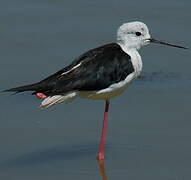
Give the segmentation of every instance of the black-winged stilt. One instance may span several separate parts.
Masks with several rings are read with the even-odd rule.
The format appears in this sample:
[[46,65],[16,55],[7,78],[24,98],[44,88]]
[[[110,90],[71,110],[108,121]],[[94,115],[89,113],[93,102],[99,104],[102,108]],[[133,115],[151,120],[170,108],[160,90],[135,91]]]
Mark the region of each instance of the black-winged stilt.
[[105,100],[105,107],[103,125],[100,146],[98,154],[98,160],[104,159],[104,148],[109,107],[109,100],[114,97],[120,94],[124,91],[131,81],[135,79],[139,76],[142,69],[142,61],[138,51],[141,47],[150,43],[157,43],[171,46],[186,49],[186,47],[176,45],[161,41],[151,38],[147,26],[141,22],[129,22],[131,23],[126,23],[119,27],[117,34],[117,43],[111,43],[92,49],[75,59],[70,65],[41,81],[34,84],[13,88],[4,91],[11,91],[19,93],[25,91],[34,91],[31,93],[39,98],[45,99],[41,102],[41,107],[46,108],[53,105],[73,99],[78,96],[83,98],[98,99]]

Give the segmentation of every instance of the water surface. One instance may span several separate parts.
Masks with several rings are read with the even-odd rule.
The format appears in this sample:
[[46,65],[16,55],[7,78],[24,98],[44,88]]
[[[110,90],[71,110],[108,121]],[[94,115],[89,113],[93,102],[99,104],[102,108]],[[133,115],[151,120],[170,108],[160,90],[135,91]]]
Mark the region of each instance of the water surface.
[[[1,85],[0,90],[37,81],[56,71],[69,63],[76,57],[88,49],[110,42],[115,42],[116,30],[122,23],[135,20],[143,21],[149,26],[151,35],[156,38],[186,45],[191,46],[190,32],[191,26],[190,17],[191,2],[187,0],[150,1],[133,1],[119,0],[93,1],[81,0],[77,1],[23,0],[6,0],[0,2],[0,79]],[[191,129],[190,112],[191,98],[190,94],[191,82],[190,68],[191,64],[191,55],[189,51],[156,45],[151,45],[140,50],[144,64],[144,76],[133,83],[123,95],[112,100],[106,146],[105,175],[110,180],[133,179],[152,180],[178,180],[182,179],[186,180],[191,178]],[[36,179],[43,180],[56,179],[79,180],[102,179],[96,157],[101,129],[104,102],[98,101],[77,99],[71,103],[59,105],[46,110],[38,108],[40,101],[26,93],[13,96],[5,94],[0,95],[0,176],[2,180],[19,179]]]

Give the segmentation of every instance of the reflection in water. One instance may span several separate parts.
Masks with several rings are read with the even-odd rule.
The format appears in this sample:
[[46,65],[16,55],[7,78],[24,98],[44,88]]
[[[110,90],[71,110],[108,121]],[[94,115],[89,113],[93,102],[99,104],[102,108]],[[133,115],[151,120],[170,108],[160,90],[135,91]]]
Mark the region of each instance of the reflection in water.
[[138,79],[141,80],[146,81],[161,80],[177,79],[186,79],[184,80],[190,79],[190,76],[188,75],[184,75],[184,76],[180,74],[172,72],[167,72],[169,73],[163,72],[161,69],[160,71],[147,73],[148,72],[143,72],[139,77]]
[[105,168],[105,164],[104,160],[98,160],[98,162],[100,174],[102,176],[102,180],[107,180],[106,169]]

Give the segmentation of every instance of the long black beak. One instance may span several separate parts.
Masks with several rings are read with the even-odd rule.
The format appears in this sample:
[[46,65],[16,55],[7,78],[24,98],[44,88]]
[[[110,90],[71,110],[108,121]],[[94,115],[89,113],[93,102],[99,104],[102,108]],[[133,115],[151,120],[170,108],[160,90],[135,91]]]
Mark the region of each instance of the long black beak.
[[151,38],[149,39],[148,40],[152,43],[154,43],[166,45],[178,48],[186,49],[190,49],[187,47],[181,46],[173,44],[166,42],[161,41]]

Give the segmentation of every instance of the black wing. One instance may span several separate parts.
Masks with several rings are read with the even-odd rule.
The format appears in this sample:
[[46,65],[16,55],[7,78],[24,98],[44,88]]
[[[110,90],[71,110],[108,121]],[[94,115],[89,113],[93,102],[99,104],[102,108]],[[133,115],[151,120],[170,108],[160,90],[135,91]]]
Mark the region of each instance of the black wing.
[[125,79],[128,75],[134,71],[134,69],[130,59],[132,58],[123,51],[119,45],[115,43],[111,43],[91,50],[85,53],[78,58],[74,61],[68,66],[49,77],[41,81],[41,83],[47,86],[43,91],[46,95],[50,95],[63,94],[68,92],[77,90],[82,91],[92,91],[104,89],[108,87],[112,84],[119,82]]
[[134,71],[133,66],[131,62],[131,57],[123,51],[119,45],[115,43],[111,43],[91,50],[83,54],[75,60],[68,66],[62,69],[61,70],[37,83],[25,86],[22,86],[5,90],[6,91],[13,91],[18,92],[29,91],[33,91],[33,95],[39,92],[43,93],[48,96],[56,95],[60,94],[64,94],[70,91],[76,91],[74,90],[83,91],[92,91],[104,89],[115,83],[119,82],[125,79],[128,75]]

